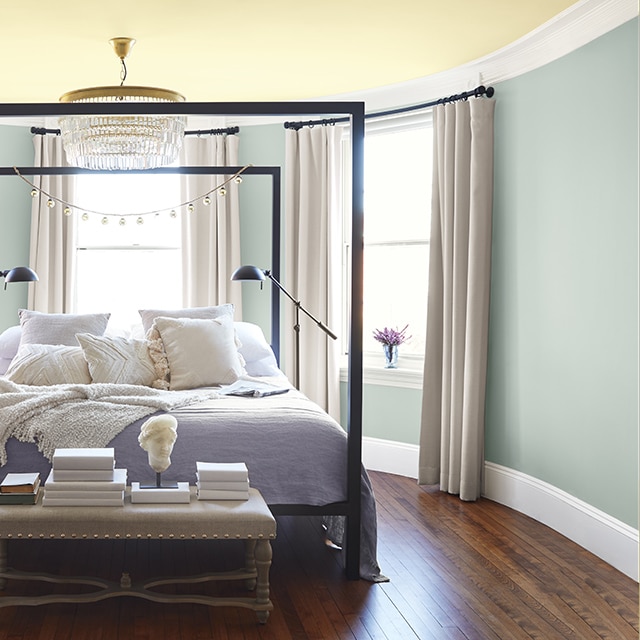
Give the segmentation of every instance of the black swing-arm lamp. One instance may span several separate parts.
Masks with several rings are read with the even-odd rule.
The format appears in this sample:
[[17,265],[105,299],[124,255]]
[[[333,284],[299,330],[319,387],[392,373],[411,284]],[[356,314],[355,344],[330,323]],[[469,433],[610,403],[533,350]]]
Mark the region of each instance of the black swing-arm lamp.
[[299,389],[300,371],[300,335],[299,312],[301,311],[307,315],[318,327],[334,340],[337,340],[337,335],[326,325],[315,317],[306,309],[302,305],[300,301],[293,297],[271,273],[269,270],[264,270],[252,265],[246,265],[238,268],[232,275],[231,280],[236,281],[244,281],[248,280],[261,282],[261,287],[265,279],[270,279],[275,286],[291,300],[295,308],[295,322],[294,326],[295,338],[295,387]]
[[4,287],[6,290],[6,284],[16,282],[25,282],[38,281],[38,277],[35,271],[34,271],[28,267],[14,267],[13,269],[5,270],[0,270],[0,275],[4,280]]

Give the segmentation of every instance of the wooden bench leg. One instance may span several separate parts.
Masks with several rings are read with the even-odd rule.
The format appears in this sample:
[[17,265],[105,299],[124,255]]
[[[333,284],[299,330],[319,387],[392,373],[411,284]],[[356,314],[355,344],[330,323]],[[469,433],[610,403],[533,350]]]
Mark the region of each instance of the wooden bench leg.
[[[256,569],[255,555],[256,541],[255,539],[247,539],[245,542],[245,571],[255,573]],[[256,578],[250,578],[245,581],[245,587],[252,592],[256,587]]]
[[[256,604],[270,604],[269,591],[269,572],[272,561],[272,548],[269,540],[262,539],[257,541],[255,548],[255,560],[257,572],[256,595]],[[269,616],[269,611],[258,611],[257,616],[260,623],[266,623]]]

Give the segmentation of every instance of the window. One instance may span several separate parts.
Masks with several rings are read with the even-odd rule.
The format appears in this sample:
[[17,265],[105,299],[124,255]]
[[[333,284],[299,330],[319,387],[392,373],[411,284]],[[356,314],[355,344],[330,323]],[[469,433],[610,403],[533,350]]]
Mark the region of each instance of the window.
[[421,370],[425,348],[431,202],[432,159],[433,145],[431,112],[367,122],[364,147],[364,278],[363,343],[365,366],[380,367],[383,361],[382,346],[371,337],[374,329],[386,326],[401,329],[408,323],[411,339],[400,348],[400,368]]
[[[76,177],[76,194],[74,199],[79,209],[92,212],[77,222],[76,249],[76,294],[75,308],[77,313],[110,312],[112,328],[129,329],[140,322],[138,308],[179,308],[182,304],[180,211],[177,206],[180,202],[180,175],[82,174]],[[108,216],[104,224],[102,215],[93,211],[114,214],[123,218]],[[140,216],[142,223],[138,222],[138,214],[158,211],[156,214]],[[176,217],[169,214],[172,207],[176,207]]]

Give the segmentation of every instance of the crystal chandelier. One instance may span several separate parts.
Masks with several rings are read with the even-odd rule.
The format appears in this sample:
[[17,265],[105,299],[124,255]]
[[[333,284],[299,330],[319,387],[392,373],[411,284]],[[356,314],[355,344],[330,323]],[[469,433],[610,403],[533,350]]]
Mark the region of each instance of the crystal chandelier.
[[[186,116],[144,115],[71,115],[60,118],[61,137],[69,165],[96,170],[132,170],[149,169],[171,164],[176,160],[182,145],[186,123]],[[61,103],[183,102],[186,98],[177,92],[159,88],[135,86],[123,87],[127,74],[125,60],[135,42],[132,38],[114,38],[109,41],[121,62],[121,86],[110,86],[81,89],[69,92],[60,97]]]

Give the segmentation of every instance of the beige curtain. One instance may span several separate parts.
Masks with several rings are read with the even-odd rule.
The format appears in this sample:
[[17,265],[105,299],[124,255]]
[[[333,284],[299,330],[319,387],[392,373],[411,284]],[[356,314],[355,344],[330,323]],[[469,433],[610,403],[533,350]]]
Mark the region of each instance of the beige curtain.
[[484,457],[484,418],[489,308],[493,174],[493,118],[495,102],[489,99],[475,99],[439,106],[434,110],[434,168],[426,344],[419,469],[419,484],[440,484],[441,490],[460,496],[464,500],[475,500],[481,495]]
[[[226,195],[211,194],[211,204],[203,205],[202,196],[216,186],[221,184],[229,176],[193,175],[183,175],[181,185],[183,201],[193,201],[195,208],[193,213],[182,213],[183,303],[185,307],[207,306],[230,302],[235,305],[235,317],[239,320],[242,316],[241,288],[231,284],[231,275],[240,264],[240,227],[238,193],[238,185],[232,182],[226,186]],[[186,136],[181,153],[181,164],[187,166],[238,166],[239,137],[235,135]]]
[[[39,276],[39,281],[29,287],[28,300],[28,307],[33,310],[51,313],[67,313],[73,311],[74,297],[75,246],[75,233],[76,215],[66,216],[61,205],[58,201],[53,208],[47,205],[48,196],[39,191],[32,203],[30,246],[30,265]],[[68,165],[60,136],[46,135],[35,135],[33,140],[35,153],[34,167],[64,167]],[[42,191],[55,196],[66,202],[73,202],[74,179],[70,176],[35,176],[33,182]]]
[[[340,327],[341,272],[340,211],[341,195],[340,128],[333,126],[319,126],[286,131],[285,170],[285,266],[282,284],[310,313],[337,334]],[[300,324],[300,390],[336,419],[340,419],[339,388],[339,340],[332,340],[311,320],[301,313]],[[283,329],[284,357],[283,367],[289,378],[294,380],[294,305],[285,299],[282,304],[284,313]]]

